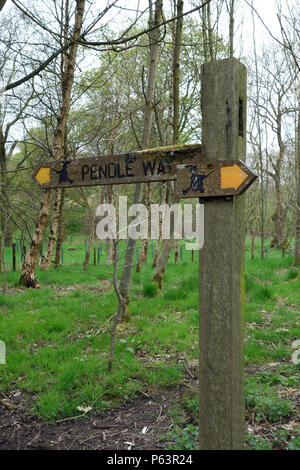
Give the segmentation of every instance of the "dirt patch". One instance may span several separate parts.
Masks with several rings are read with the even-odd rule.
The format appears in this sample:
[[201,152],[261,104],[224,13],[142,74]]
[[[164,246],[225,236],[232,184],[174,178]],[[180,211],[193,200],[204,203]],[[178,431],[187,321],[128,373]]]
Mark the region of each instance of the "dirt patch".
[[30,397],[15,391],[1,396],[0,405],[0,450],[8,449],[13,450],[39,449],[68,450],[146,450],[167,449],[173,442],[160,441],[160,436],[165,435],[173,426],[167,411],[174,405],[191,386],[197,386],[196,380],[174,387],[165,389],[150,396],[140,396],[133,401],[129,401],[118,408],[83,418],[77,419],[66,419],[52,424],[46,423],[37,417],[27,412],[30,402]]

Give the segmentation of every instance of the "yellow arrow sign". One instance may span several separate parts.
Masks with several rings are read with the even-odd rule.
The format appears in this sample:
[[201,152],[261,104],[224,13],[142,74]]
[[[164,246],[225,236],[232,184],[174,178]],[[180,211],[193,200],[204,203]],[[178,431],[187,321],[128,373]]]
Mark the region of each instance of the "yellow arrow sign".
[[233,166],[227,166],[221,167],[221,189],[225,189],[234,188],[236,191],[242,183],[246,180],[248,176],[238,165],[234,164]]
[[41,167],[34,176],[36,180],[37,180],[40,185],[50,183],[50,167]]

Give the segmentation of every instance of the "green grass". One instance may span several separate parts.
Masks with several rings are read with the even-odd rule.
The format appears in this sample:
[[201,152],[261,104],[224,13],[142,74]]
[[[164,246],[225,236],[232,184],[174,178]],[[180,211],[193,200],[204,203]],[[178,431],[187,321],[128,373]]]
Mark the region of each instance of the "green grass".
[[[108,374],[107,366],[110,338],[111,319],[117,308],[116,296],[108,283],[101,279],[111,276],[112,268],[105,265],[105,253],[101,256],[100,265],[89,266],[88,273],[83,273],[81,267],[84,257],[84,241],[76,239],[65,244],[64,266],[57,270],[53,268],[46,272],[38,270],[36,275],[42,288],[35,290],[17,289],[19,273],[8,272],[8,295],[0,295],[0,337],[7,345],[7,365],[0,365],[1,389],[4,393],[13,387],[32,393],[32,411],[49,421],[81,414],[77,407],[90,406],[93,412],[110,408],[139,393],[177,384],[182,381],[186,364],[198,358],[198,270],[197,255],[192,263],[190,252],[183,250],[183,258],[176,266],[171,255],[164,282],[164,289],[160,291],[152,282],[151,246],[148,251],[148,264],[138,273],[134,271],[131,292],[131,319],[129,323],[119,325],[113,370]],[[263,262],[257,257],[252,261],[246,251],[246,299],[245,366],[255,370],[246,379],[246,394],[247,414],[259,424],[265,420],[276,426],[294,419],[297,411],[294,396],[284,395],[283,390],[299,389],[300,367],[291,362],[293,341],[300,339],[299,307],[300,303],[300,270],[292,266],[292,257],[282,258],[280,252],[273,250]],[[182,403],[176,405],[171,418],[174,422],[173,446],[184,449],[193,447],[197,430],[197,415],[198,399],[195,393],[186,395]],[[286,449],[299,447],[299,434],[291,432],[285,434],[275,433],[274,442],[252,434],[247,435],[248,448],[271,448],[284,441]],[[261,370],[270,364],[276,364],[269,369]],[[72,246],[78,249],[68,251]]]

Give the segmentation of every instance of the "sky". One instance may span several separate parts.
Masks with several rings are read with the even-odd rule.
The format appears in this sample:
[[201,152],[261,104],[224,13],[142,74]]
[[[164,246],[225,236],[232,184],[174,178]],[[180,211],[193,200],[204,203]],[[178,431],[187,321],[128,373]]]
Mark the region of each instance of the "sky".
[[[251,53],[251,47],[253,50],[253,20],[250,6],[243,0],[236,0],[237,6],[235,30],[235,44],[237,57]],[[280,30],[278,21],[276,16],[278,0],[251,0],[247,0],[250,5],[252,1],[254,7],[272,34],[276,37],[280,38]],[[122,20],[128,17],[135,18],[137,8],[141,11],[148,7],[148,0],[119,0],[118,5],[127,9],[119,11],[117,17],[114,17],[116,24],[120,24]],[[271,37],[262,23],[256,14],[254,14],[256,42],[258,46],[265,42],[271,41]],[[228,33],[228,19],[226,12],[225,0],[224,1],[223,16],[220,25],[220,29],[225,37]],[[185,0],[184,5],[184,11],[188,11],[195,7],[195,4],[199,4],[199,0]],[[296,0],[282,0],[282,6],[288,1],[291,6]],[[164,5],[169,6],[169,0],[165,0]],[[104,0],[98,0],[99,7],[101,4]],[[212,9],[216,0],[212,0]]]

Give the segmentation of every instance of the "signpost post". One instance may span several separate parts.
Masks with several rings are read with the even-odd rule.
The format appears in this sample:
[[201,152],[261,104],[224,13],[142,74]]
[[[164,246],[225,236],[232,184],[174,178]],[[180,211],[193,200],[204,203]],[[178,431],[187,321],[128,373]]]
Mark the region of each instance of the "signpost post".
[[203,145],[186,145],[144,150],[128,154],[105,157],[85,158],[67,161],[53,161],[39,165],[33,176],[36,182],[43,188],[69,187],[149,182],[177,180],[177,196],[181,198],[197,198],[205,204],[204,225],[204,246],[199,255],[199,338],[200,342],[199,367],[199,449],[243,449],[245,429],[243,352],[244,292],[245,201],[242,194],[257,178],[244,163],[246,143],[246,69],[236,58],[221,61],[208,63],[202,67],[202,131]]
[[[243,345],[244,341],[244,297],[245,293],[244,274],[245,218],[245,202],[243,196],[235,197],[228,196],[221,198],[212,198],[205,202],[204,225],[204,247],[199,253],[199,344],[200,348],[199,361],[199,449],[217,450],[242,449],[244,445],[245,428],[244,367]],[[204,161],[228,159],[230,162],[234,157],[244,162],[246,146],[246,68],[235,58],[222,61],[203,64],[202,70],[202,140],[205,150]]]

